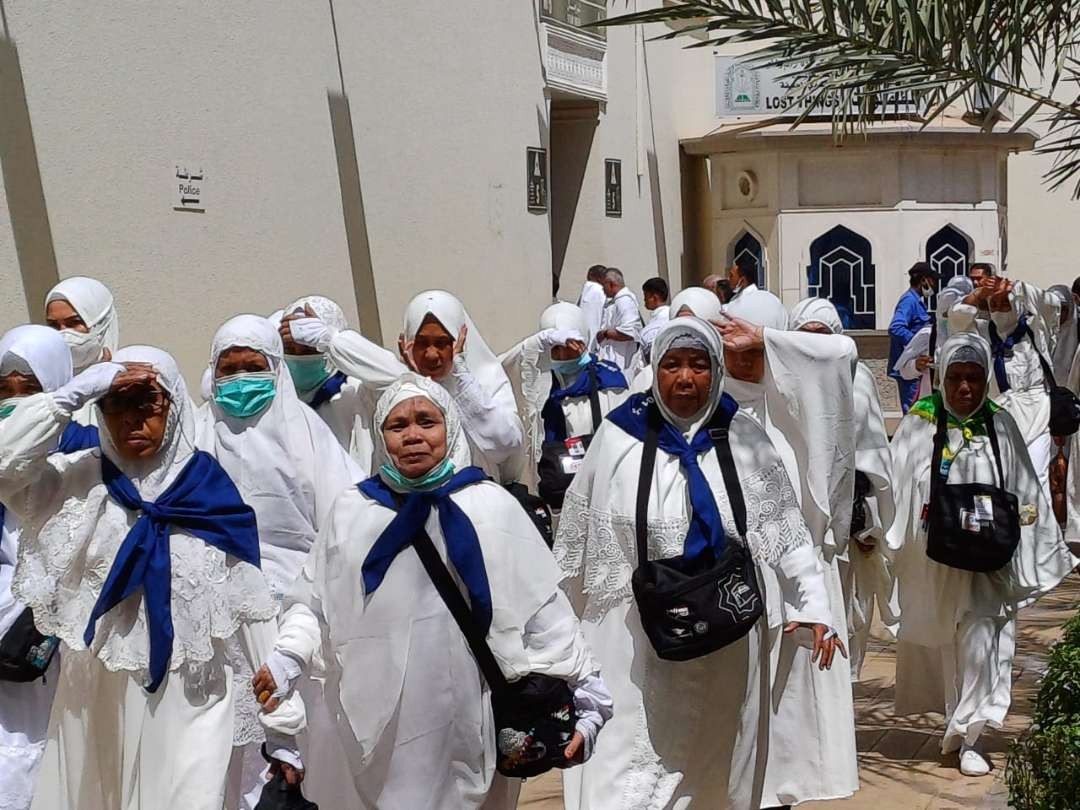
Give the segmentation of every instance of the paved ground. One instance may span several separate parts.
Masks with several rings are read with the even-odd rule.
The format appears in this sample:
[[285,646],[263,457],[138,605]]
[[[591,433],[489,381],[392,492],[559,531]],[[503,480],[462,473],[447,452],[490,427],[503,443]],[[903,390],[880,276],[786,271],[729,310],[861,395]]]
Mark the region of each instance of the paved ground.
[[[818,802],[801,805],[809,810],[947,810],[958,808],[978,808],[982,810],[1006,810],[1008,794],[1001,780],[1008,743],[1030,724],[1029,711],[1049,648],[1060,635],[1061,627],[1080,605],[1080,578],[1075,573],[1059,589],[1022,614],[1018,636],[1018,649],[1014,670],[1014,704],[1005,729],[985,736],[985,748],[996,768],[991,776],[975,779],[960,775],[955,756],[943,757],[940,752],[942,717],[936,713],[915,718],[895,718],[892,713],[896,662],[890,645],[876,643],[864,666],[863,678],[855,690],[862,790],[846,801]],[[560,783],[557,774],[527,783],[519,807],[523,810],[562,810]]]

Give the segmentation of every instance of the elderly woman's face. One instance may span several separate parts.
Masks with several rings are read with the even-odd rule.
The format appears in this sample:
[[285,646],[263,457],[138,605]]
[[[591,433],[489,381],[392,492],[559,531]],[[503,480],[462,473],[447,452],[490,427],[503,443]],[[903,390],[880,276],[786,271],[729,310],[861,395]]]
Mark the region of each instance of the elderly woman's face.
[[89,329],[83,319],[75,310],[67,300],[55,300],[48,303],[46,309],[46,322],[48,326],[56,330],[69,330],[88,333]]
[[133,461],[153,457],[160,449],[164,439],[171,402],[167,393],[158,381],[148,383],[142,382],[126,386],[114,387],[99,403],[105,423],[117,451],[122,458]]
[[215,369],[215,380],[243,373],[250,373],[265,372],[270,370],[269,362],[265,356],[256,350],[245,347],[232,347],[220,353]]
[[760,383],[764,376],[765,364],[765,355],[763,349],[751,349],[736,351],[725,349],[725,367],[730,376],[741,381],[753,383]]
[[0,400],[21,397],[25,397],[42,392],[42,387],[36,377],[32,375],[15,372],[8,375],[0,377]]
[[419,478],[429,472],[445,458],[447,453],[447,436],[445,419],[441,410],[426,397],[414,397],[398,404],[391,410],[383,424],[382,431],[388,454],[394,467],[405,477],[413,479]]
[[951,363],[946,370],[943,382],[945,398],[954,413],[962,419],[971,415],[983,401],[987,387],[986,371],[977,363]]
[[425,376],[434,379],[441,379],[449,373],[452,367],[454,356],[455,339],[436,318],[430,315],[424,320],[411,345],[413,360],[418,371]]
[[712,383],[712,370],[710,358],[705,350],[690,348],[675,348],[665,353],[658,366],[657,379],[659,395],[667,407],[680,418],[691,418],[705,408]]

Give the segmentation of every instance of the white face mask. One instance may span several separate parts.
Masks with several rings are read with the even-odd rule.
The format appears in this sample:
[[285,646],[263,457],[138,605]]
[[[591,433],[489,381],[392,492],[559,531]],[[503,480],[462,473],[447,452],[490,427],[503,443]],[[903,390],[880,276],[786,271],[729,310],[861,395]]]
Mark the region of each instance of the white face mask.
[[60,335],[68,346],[72,356],[73,372],[78,373],[100,360],[102,355],[102,347],[97,335],[66,329],[60,331]]

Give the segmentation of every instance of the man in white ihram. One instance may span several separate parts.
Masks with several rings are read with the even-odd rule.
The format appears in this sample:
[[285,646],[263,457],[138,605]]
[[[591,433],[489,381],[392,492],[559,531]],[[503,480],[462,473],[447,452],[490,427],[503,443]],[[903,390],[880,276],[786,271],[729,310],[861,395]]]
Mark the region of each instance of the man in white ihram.
[[597,264],[590,267],[587,272],[587,277],[578,300],[578,305],[585,315],[588,328],[589,352],[597,351],[596,337],[602,327],[602,323],[604,307],[607,297],[603,286],[604,278],[607,270],[605,266]]
[[642,323],[636,299],[632,291],[626,288],[623,274],[617,269],[609,267],[604,278],[603,287],[608,299],[604,307],[601,329],[597,335],[597,353],[600,359],[614,363],[621,371],[627,371],[632,365],[639,346]]

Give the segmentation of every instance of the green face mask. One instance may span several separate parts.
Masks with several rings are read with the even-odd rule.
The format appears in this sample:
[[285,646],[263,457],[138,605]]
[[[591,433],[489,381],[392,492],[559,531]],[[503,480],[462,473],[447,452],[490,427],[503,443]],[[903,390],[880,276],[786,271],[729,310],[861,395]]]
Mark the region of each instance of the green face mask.
[[8,418],[14,411],[21,397],[13,397],[0,401],[0,420]]
[[331,374],[331,370],[325,356],[320,354],[307,356],[293,355],[286,355],[284,359],[298,393],[305,394],[318,388]]
[[228,415],[243,419],[253,417],[266,409],[274,398],[276,391],[276,375],[272,372],[256,372],[239,374],[219,379],[215,383],[215,401]]
[[383,464],[380,469],[380,474],[401,489],[407,491],[423,491],[436,488],[450,479],[455,473],[454,465],[449,458],[444,458],[442,462],[437,465],[422,477],[415,479],[411,479],[404,476],[390,463]]

